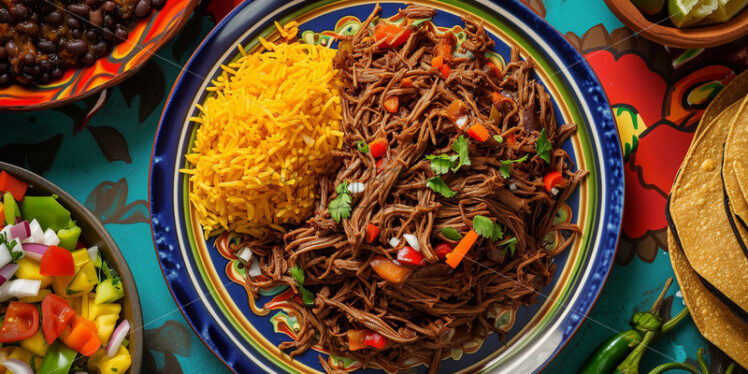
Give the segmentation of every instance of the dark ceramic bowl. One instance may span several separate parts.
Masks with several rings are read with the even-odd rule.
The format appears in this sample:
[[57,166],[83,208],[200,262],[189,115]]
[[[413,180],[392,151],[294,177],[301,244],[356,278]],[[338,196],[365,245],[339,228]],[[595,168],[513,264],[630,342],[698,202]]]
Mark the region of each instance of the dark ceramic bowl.
[[117,272],[122,278],[125,294],[123,305],[124,318],[128,319],[131,324],[131,330],[128,337],[130,354],[132,358],[132,364],[128,373],[141,373],[143,346],[143,321],[140,302],[134,278],[127,263],[110,235],[99,220],[86,208],[79,202],[67,193],[49,181],[30,171],[4,162],[0,162],[0,170],[4,170],[20,180],[30,185],[27,195],[49,195],[54,194],[59,196],[58,202],[71,212],[71,217],[76,221],[82,232],[80,240],[90,246],[96,245],[99,249],[102,256]]

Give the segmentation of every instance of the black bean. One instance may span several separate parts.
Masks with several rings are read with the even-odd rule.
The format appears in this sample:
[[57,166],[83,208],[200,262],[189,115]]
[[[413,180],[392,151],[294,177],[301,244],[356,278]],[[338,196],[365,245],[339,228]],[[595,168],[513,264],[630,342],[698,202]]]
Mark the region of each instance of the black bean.
[[70,33],[73,38],[79,39],[81,38],[83,33],[81,29],[72,29]]
[[14,41],[10,41],[6,43],[5,48],[7,52],[8,56],[12,58],[16,56],[19,50],[17,45]]
[[99,30],[101,30],[102,37],[106,40],[112,41],[114,39],[114,35],[112,31],[107,27],[103,27]]
[[6,51],[4,46],[0,46],[0,59],[6,59],[7,57]]
[[50,75],[49,73],[44,73],[39,77],[39,81],[43,83],[47,83],[51,80]]
[[88,15],[89,9],[87,5],[83,4],[78,4],[75,3],[67,5],[68,12],[69,11],[79,16],[80,16],[84,17]]
[[22,71],[33,76],[37,76],[41,74],[41,70],[39,66],[37,65],[26,65],[22,67]]
[[127,39],[128,35],[128,33],[126,29],[119,27],[118,27],[115,32],[117,38],[123,40]]
[[59,68],[53,68],[51,76],[54,78],[59,78],[62,74],[62,70]]
[[34,55],[30,53],[28,53],[23,56],[23,62],[28,65],[34,64],[36,60]]
[[52,69],[52,65],[50,61],[46,59],[43,59],[39,64],[39,65],[43,71],[48,71]]
[[85,53],[80,59],[81,64],[84,66],[89,66],[93,64],[96,60],[96,58],[93,54],[89,53]]
[[0,72],[3,72],[7,70],[10,66],[8,62],[0,62]]
[[81,24],[79,20],[74,17],[68,17],[66,21],[67,26],[72,29],[77,29],[81,27]]
[[150,11],[151,5],[149,0],[139,0],[135,8],[134,14],[139,17],[143,17],[147,15]]
[[23,73],[15,77],[20,82],[25,84],[30,83],[33,81],[33,76],[27,73]]
[[103,25],[112,29],[115,24],[114,19],[111,15],[106,14],[108,15],[104,15],[103,20]]
[[100,57],[107,53],[108,44],[104,41],[100,41],[92,47],[92,50],[95,56]]
[[109,1],[105,1],[101,6],[101,9],[106,12],[110,12],[114,11],[115,7],[116,4],[112,1],[108,0]]
[[29,9],[25,6],[19,3],[16,3],[15,6],[10,9],[10,11],[13,16],[17,21],[21,21],[26,20],[29,16]]
[[4,8],[0,8],[0,23],[5,23],[9,24],[14,22],[13,16],[12,16],[8,10]]
[[86,0],[86,4],[90,7],[96,7],[100,2],[100,0]]
[[79,39],[75,39],[75,40],[68,41],[65,46],[65,49],[70,53],[75,55],[84,53],[88,50],[88,46],[85,41]]
[[165,0],[151,0],[151,5],[153,8],[160,9],[165,5]]
[[90,43],[94,43],[99,40],[99,34],[96,30],[92,29],[90,29],[85,32],[85,34],[86,40]]
[[36,45],[38,50],[44,53],[55,53],[57,50],[57,46],[52,41],[45,39],[40,39],[37,43]]
[[35,23],[30,21],[25,21],[21,23],[20,23],[15,26],[15,30],[19,32],[33,36],[37,34],[39,30],[39,26]]
[[63,19],[62,14],[58,11],[55,10],[47,14],[43,17],[44,22],[45,22],[51,25],[56,25],[54,26],[61,24]]
[[59,56],[60,55],[54,54],[49,54],[48,56],[48,60],[54,65],[52,66],[57,66],[61,65],[62,61]]
[[96,26],[100,26],[103,22],[103,15],[102,10],[98,9],[89,13],[89,20],[92,24]]

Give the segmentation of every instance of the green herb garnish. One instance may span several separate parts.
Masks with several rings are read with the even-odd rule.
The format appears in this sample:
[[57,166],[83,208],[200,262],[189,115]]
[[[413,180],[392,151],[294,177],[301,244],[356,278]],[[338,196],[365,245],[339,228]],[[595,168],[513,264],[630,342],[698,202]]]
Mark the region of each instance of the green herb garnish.
[[493,241],[499,240],[503,238],[503,232],[500,226],[487,217],[479,215],[476,215],[473,219],[473,228],[476,233]]
[[511,174],[511,164],[515,163],[519,163],[524,161],[527,160],[528,156],[526,155],[521,158],[516,160],[503,160],[501,161],[501,165],[499,171],[503,178],[509,178]]
[[459,160],[456,165],[452,169],[455,173],[461,166],[466,165],[471,165],[468,152],[468,142],[466,138],[462,135],[460,135],[457,140],[453,143],[452,148],[459,156]]
[[447,198],[450,198],[456,195],[455,191],[451,190],[441,178],[441,177],[437,176],[427,180],[427,187]]
[[290,268],[290,272],[292,277],[296,283],[298,289],[301,293],[302,297],[302,300],[305,305],[312,306],[314,305],[314,293],[310,291],[303,286],[305,278],[304,270],[300,268],[297,263],[294,267]]
[[460,240],[462,239],[462,235],[454,228],[450,227],[447,227],[441,230],[442,235],[448,239],[453,240]]
[[431,169],[438,175],[446,174],[452,166],[453,167],[459,156],[457,155],[449,155],[444,154],[440,155],[430,155],[426,156],[426,159],[431,161],[430,164]]
[[357,143],[357,147],[359,151],[365,154],[369,153],[370,149],[368,144],[362,140],[359,140]]
[[502,136],[498,135],[493,135],[493,139],[498,143],[500,144],[503,143],[504,140]]
[[536,142],[536,151],[539,157],[548,163],[550,163],[550,155],[551,145],[547,137],[546,129],[543,129],[540,134]]
[[343,183],[339,184],[336,188],[337,197],[330,202],[329,206],[329,210],[332,217],[336,222],[340,223],[341,219],[350,218],[351,210],[350,204],[352,200],[350,193],[348,190],[348,182],[344,181]]
[[500,246],[502,246],[506,245],[507,247],[502,250],[502,254],[506,254],[507,248],[508,248],[512,257],[514,256],[516,250],[517,238],[515,237],[511,237],[497,244]]

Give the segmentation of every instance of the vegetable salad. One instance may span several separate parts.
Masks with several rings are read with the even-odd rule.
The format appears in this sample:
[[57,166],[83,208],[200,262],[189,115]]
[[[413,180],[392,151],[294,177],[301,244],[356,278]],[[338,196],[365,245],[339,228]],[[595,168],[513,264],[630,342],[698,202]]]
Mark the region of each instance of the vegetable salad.
[[118,302],[125,296],[120,277],[102,258],[97,247],[87,247],[80,241],[81,229],[71,217],[70,212],[57,201],[57,196],[25,196],[29,186],[2,170],[0,174],[0,191],[2,195],[0,206],[0,316],[0,364],[6,368],[5,373],[20,374],[50,374],[77,373],[124,374],[132,364],[127,338],[131,323],[122,317],[122,305]]

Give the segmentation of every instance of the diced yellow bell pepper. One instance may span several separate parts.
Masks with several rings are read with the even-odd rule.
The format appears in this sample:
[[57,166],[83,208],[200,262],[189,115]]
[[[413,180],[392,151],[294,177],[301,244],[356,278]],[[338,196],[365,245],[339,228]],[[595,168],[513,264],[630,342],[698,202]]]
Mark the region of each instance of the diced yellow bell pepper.
[[101,349],[88,360],[88,367],[90,371],[100,374],[122,374],[128,370],[131,364],[131,357],[129,351],[123,346],[120,347],[117,353],[114,357],[110,358],[106,355],[106,349]]
[[68,297],[66,290],[68,286],[71,282],[74,276],[53,276],[52,286],[55,294],[64,298]]
[[38,356],[43,357],[47,352],[49,346],[44,338],[41,327],[32,337],[25,339],[21,341],[21,347],[29,351]]
[[94,303],[89,310],[89,316],[91,320],[103,315],[116,315],[118,318],[122,308],[121,304],[115,303],[103,303],[97,305]]
[[116,326],[119,316],[114,314],[107,314],[103,315],[99,315],[95,320],[95,324],[97,328],[98,335],[102,343],[108,342],[110,337]]
[[25,257],[18,260],[17,263],[19,266],[15,274],[16,277],[21,279],[40,280],[41,282],[41,288],[46,288],[52,283],[53,279],[51,276],[45,276],[40,274],[40,265],[38,261],[33,260]]
[[66,289],[66,292],[70,295],[79,295],[83,293],[88,293],[92,291],[98,282],[98,279],[95,266],[92,262],[88,261],[80,269]]
[[51,290],[50,290],[46,288],[40,290],[37,296],[33,296],[29,297],[19,298],[19,301],[31,304],[41,302],[47,295],[51,294]]
[[[30,365],[31,359],[33,356],[33,354],[27,350],[21,347],[13,347],[11,354],[7,358],[13,359],[17,359],[26,363]],[[5,374],[11,374],[13,373],[6,369]]]
[[75,267],[77,272],[79,268],[85,264],[85,263],[90,262],[90,258],[88,254],[87,249],[84,248],[72,251]]

